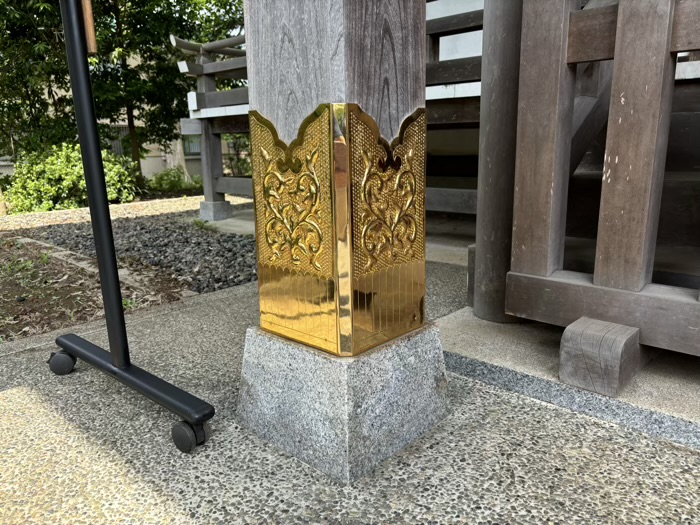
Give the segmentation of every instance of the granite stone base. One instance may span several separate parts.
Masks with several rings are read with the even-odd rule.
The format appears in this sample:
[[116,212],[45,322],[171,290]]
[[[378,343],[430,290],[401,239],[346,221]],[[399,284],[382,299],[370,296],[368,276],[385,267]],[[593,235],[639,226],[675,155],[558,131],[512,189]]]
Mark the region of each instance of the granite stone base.
[[271,444],[317,469],[337,482],[349,484],[369,473],[375,467],[432,428],[448,414],[447,378],[438,329],[431,324],[356,357],[337,357],[265,332],[256,327],[247,329],[238,410],[240,423]]
[[199,218],[204,221],[215,221],[224,220],[232,217],[232,207],[230,202],[226,201],[202,201],[200,204]]

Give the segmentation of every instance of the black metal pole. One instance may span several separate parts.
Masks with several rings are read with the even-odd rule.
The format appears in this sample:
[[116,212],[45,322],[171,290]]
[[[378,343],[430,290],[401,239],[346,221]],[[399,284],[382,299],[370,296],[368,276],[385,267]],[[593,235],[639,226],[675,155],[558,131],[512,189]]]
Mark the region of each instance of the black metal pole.
[[108,203],[106,186],[88,66],[83,16],[79,0],[60,0],[69,70],[87,189],[95,245],[112,363],[116,368],[124,368],[130,366],[129,351],[112,229]]

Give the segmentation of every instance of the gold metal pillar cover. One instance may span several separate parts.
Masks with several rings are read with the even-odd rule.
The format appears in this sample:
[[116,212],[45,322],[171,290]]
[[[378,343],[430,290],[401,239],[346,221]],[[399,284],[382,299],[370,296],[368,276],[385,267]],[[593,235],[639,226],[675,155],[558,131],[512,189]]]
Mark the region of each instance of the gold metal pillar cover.
[[322,104],[301,124],[297,138],[288,145],[280,140],[273,124],[255,111],[250,112],[251,150],[255,201],[260,301],[260,324],[263,329],[338,355],[355,355],[421,326],[425,316],[425,190],[426,122],[425,109],[419,109],[404,121],[398,137],[390,144],[382,137],[374,120],[355,104]]

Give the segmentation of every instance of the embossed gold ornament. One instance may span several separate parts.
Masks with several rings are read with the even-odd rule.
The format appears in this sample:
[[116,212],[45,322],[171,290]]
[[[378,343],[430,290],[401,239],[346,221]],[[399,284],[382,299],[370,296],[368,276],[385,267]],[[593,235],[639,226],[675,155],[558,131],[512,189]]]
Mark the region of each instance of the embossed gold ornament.
[[273,124],[256,112],[251,112],[251,149],[254,179],[261,316],[261,326],[267,330],[338,355],[355,355],[422,325],[425,310],[425,179],[426,135],[425,111],[420,109],[406,119],[397,138],[390,144],[381,136],[374,120],[354,104],[323,104],[301,124],[297,138],[288,145],[279,140]]

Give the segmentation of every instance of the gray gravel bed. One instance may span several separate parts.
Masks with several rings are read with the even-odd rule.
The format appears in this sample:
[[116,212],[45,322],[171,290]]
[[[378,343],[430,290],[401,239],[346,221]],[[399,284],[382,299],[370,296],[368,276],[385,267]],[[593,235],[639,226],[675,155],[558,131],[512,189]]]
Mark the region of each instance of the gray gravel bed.
[[[114,219],[113,224],[116,251],[121,263],[137,270],[139,265],[159,268],[183,282],[193,291],[204,293],[257,280],[255,242],[253,237],[222,233],[199,227],[192,222],[197,216],[196,210],[159,215],[126,217]],[[72,222],[15,230],[21,235],[53,244],[87,256],[95,257],[95,249],[90,222]]]

